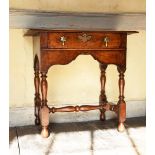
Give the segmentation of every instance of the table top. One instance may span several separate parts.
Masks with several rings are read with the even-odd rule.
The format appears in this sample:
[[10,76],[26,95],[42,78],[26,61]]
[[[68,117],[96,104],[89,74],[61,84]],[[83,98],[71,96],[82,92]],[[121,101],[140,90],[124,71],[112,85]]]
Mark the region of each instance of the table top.
[[97,29],[91,30],[93,29],[89,30],[87,29],[79,30],[74,29],[76,30],[66,29],[62,30],[58,29],[29,29],[25,31],[24,36],[35,36],[41,34],[39,33],[47,32],[51,33],[49,32],[66,32],[70,33],[71,32],[76,32],[74,33],[79,32],[101,32],[116,33],[124,33],[130,35],[128,34],[139,33],[138,31],[116,31],[110,30],[112,31],[108,30],[101,29]]

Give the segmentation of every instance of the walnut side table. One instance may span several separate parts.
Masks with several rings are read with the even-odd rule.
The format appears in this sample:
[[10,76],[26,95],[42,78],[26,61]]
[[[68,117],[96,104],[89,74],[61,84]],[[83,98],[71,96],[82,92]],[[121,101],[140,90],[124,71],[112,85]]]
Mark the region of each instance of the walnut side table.
[[[94,110],[100,110],[100,120],[105,120],[105,111],[109,110],[113,111],[117,114],[118,118],[118,131],[122,132],[124,129],[124,123],[126,119],[126,104],[124,98],[124,86],[125,84],[124,75],[126,68],[126,56],[127,36],[128,34],[137,33],[136,31],[99,31],[65,30],[30,30],[24,35],[29,36],[33,36],[34,50],[34,70],[35,78],[34,76],[35,94],[34,102],[35,108],[35,124],[37,125],[41,124],[42,128],[41,134],[44,138],[49,136],[48,128],[49,122],[49,115],[51,111],[52,113],[59,112],[74,112]],[[53,107],[49,107],[47,103],[47,91],[48,83],[46,79],[48,70],[51,66],[58,64],[65,65],[76,59],[77,55],[86,54],[90,55],[99,62],[101,73],[100,82],[101,80],[101,90],[99,98],[99,105],[91,105],[73,106],[69,106],[57,108]],[[105,89],[106,77],[105,73],[106,69],[109,64],[113,64],[117,66],[117,69],[119,73],[119,79],[118,83],[119,87],[119,99],[117,104],[113,104],[108,102],[106,96]],[[41,83],[40,80],[40,73],[41,75]],[[41,96],[39,95],[41,90]]]

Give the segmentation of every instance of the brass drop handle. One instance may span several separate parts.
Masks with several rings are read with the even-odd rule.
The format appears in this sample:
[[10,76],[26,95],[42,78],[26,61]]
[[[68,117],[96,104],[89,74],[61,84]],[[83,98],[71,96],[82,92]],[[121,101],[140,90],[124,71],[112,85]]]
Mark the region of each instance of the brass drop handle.
[[60,41],[61,41],[63,46],[64,46],[66,41],[67,41],[66,37],[62,36],[61,38],[60,36]]
[[111,40],[107,37],[108,36],[104,37],[103,42],[104,42],[106,47],[108,47],[108,42]]

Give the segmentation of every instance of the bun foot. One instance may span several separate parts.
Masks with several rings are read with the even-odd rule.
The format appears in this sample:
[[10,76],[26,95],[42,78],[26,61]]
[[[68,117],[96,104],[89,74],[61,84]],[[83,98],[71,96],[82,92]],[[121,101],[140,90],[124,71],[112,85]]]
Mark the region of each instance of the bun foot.
[[48,138],[49,137],[49,133],[47,128],[45,127],[43,127],[41,132],[41,136],[44,138]]
[[40,121],[37,117],[35,120],[35,125],[40,125]]
[[121,132],[123,132],[125,129],[125,127],[123,123],[119,123],[118,127],[118,131]]

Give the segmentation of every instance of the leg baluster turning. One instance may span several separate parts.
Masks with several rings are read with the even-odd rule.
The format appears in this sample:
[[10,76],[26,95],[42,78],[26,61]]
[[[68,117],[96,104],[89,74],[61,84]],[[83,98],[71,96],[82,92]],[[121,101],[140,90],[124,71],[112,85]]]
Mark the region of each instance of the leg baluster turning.
[[41,104],[40,94],[39,91],[40,84],[39,69],[39,65],[38,67],[37,63],[35,63],[34,68],[34,73],[35,77],[34,78],[35,92],[34,104],[35,108],[34,107],[35,119],[35,124],[38,125],[40,124],[39,112]]
[[42,129],[41,133],[42,137],[47,138],[49,135],[48,129],[49,121],[49,109],[47,105],[47,81],[46,79],[47,77],[45,72],[42,72],[41,75],[42,80],[41,81],[41,87],[42,99],[42,103],[40,111],[40,117]]
[[[101,64],[100,62],[100,69],[101,73],[100,80],[101,84],[101,88],[99,100],[99,104],[102,105],[100,104],[104,104],[108,101],[107,100],[105,92],[105,88],[106,78],[105,71],[107,67],[107,65],[105,64]],[[105,110],[103,109],[101,110],[100,111],[100,120],[103,121],[105,120]]]
[[118,81],[119,85],[119,94],[118,109],[118,119],[119,123],[118,126],[118,130],[119,132],[123,132],[125,130],[124,123],[126,119],[126,104],[124,100],[124,85],[125,87],[124,73],[126,69],[127,68],[120,66],[122,67],[118,66],[117,68],[119,73],[119,83]]

